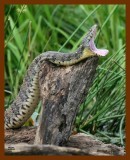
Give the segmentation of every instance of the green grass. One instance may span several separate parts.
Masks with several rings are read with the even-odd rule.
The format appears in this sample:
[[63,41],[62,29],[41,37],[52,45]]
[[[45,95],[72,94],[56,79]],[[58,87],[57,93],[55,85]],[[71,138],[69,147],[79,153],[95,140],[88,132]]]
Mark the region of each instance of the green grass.
[[[125,98],[126,100],[125,85],[126,76],[125,69],[125,5],[28,5],[30,6],[22,5],[7,5],[5,8],[5,107],[7,108],[16,96],[18,92],[26,71],[29,65],[36,56],[45,51],[52,50],[66,52],[72,52],[78,47],[84,35],[92,25],[96,23],[99,25],[100,29],[97,35],[96,42],[98,48],[106,48],[109,50],[109,54],[105,57],[100,59],[94,82],[85,101],[81,106],[75,122],[75,127],[78,132],[83,132],[87,134],[91,134],[101,140],[107,143],[113,143],[121,146],[125,146]],[[35,118],[40,107],[40,105],[32,117]]]

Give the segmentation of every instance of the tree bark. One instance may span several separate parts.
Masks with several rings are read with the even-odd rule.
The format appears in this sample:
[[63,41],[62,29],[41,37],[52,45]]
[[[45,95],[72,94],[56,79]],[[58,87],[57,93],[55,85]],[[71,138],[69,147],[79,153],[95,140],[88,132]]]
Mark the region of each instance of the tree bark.
[[26,127],[24,126],[18,129],[9,129],[5,130],[5,137],[4,141],[5,139],[5,144],[17,144],[22,142],[23,143],[33,144],[34,142],[35,137],[36,133],[36,131],[37,127],[31,126],[33,127]]
[[79,107],[84,101],[86,97],[93,80],[98,62],[98,57],[93,57],[85,60],[75,65],[66,67],[57,66],[51,63],[47,62],[43,65],[39,74],[39,82],[41,94],[42,106],[40,117],[39,125],[36,133],[35,144],[51,144],[61,146],[67,141],[71,133],[72,127],[77,113],[79,109]]
[[108,156],[117,155],[125,155],[125,152],[123,147],[119,147],[115,145],[111,144],[105,144],[102,142],[90,136],[83,133],[79,133],[75,135],[71,135],[68,141],[64,147],[60,147],[55,145],[33,145],[36,131],[36,127],[23,127],[17,130],[5,130],[5,154],[8,155],[89,155],[93,156],[102,155],[110,155]]
[[68,147],[61,147],[53,145],[35,145],[21,144],[18,144],[14,145],[6,145],[5,148],[5,154],[8,155],[97,155],[108,156],[109,154],[102,153],[98,152],[100,153],[91,152],[87,150]]

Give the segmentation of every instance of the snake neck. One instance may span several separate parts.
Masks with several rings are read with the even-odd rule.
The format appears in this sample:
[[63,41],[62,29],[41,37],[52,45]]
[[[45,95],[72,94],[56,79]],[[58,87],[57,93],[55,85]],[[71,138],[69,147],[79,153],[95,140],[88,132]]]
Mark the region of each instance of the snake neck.
[[96,54],[93,54],[95,53],[88,48],[86,48],[82,45],[80,45],[80,46],[75,53],[75,57],[76,55],[77,53],[77,55],[80,59],[80,60],[88,58],[94,56],[96,56]]
[[76,52],[72,53],[63,53],[59,52],[49,51],[40,56],[41,57],[40,60],[40,65],[42,65],[42,62],[46,61],[44,60],[50,61],[50,62],[58,65],[65,66],[73,65],[79,62],[84,59],[94,56],[95,56],[97,55],[93,53],[89,48],[85,48],[81,45]]

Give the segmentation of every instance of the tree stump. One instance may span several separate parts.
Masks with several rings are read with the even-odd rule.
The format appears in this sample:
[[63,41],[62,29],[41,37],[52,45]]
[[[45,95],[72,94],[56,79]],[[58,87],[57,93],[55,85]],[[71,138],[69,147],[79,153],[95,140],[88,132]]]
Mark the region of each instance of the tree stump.
[[40,73],[39,71],[39,76],[40,94],[42,102],[42,109],[41,109],[39,125],[37,131],[36,130],[35,144],[51,144],[61,146],[66,143],[66,142],[71,134],[71,132],[76,115],[79,109],[79,107],[84,101],[86,97],[93,80],[98,62],[98,57],[96,56],[87,59],[79,63],[72,66],[66,66],[68,67],[61,66],[57,66],[49,62],[45,62],[45,63],[42,67]]

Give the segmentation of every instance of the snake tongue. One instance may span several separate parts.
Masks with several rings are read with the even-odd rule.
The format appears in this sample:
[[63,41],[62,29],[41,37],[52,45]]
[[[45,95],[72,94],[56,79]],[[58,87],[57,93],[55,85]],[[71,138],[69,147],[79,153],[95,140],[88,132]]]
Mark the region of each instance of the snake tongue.
[[107,55],[109,51],[106,49],[97,49],[94,43],[94,40],[92,39],[89,44],[91,51],[100,56],[106,56]]

